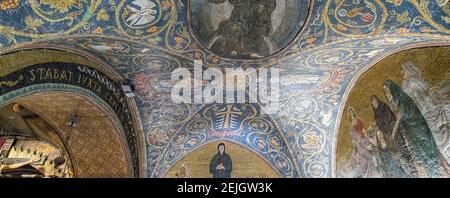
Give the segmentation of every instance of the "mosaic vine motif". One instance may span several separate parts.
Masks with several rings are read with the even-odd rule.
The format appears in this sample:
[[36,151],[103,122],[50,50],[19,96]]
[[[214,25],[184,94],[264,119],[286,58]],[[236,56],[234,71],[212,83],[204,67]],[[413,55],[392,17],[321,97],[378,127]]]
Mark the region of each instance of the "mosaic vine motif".
[[[5,1],[7,0],[1,2],[0,9],[0,15],[2,19],[2,23],[0,25],[0,33],[3,37],[5,44],[11,44],[17,42],[22,39],[43,38],[51,35],[64,33],[69,34],[80,31],[80,29],[87,29],[89,25],[89,19],[94,18],[94,14],[102,2],[98,0],[81,1],[77,0],[60,1],[54,0],[31,0],[27,1],[21,0]],[[26,14],[18,14],[20,13],[28,13]]]
[[448,18],[449,14],[450,5],[447,1],[433,0],[429,1],[423,0],[406,1],[402,0],[389,0],[385,1],[377,0],[372,1],[364,0],[353,1],[339,0],[333,0],[329,1],[321,0],[317,0],[314,6],[314,14],[310,16],[308,26],[297,42],[299,49],[317,46],[329,42],[334,41],[341,37],[359,37],[369,35],[382,35],[395,34],[400,35],[414,33],[437,34],[449,34],[450,22]]
[[382,29],[386,21],[388,14],[385,5],[380,0],[370,1],[364,0],[366,1],[328,1],[324,9],[326,13],[324,13],[324,20],[329,26],[332,30],[338,34],[349,36],[354,36],[379,33]]
[[162,176],[170,169],[174,162],[176,162],[189,152],[208,142],[218,138],[244,143],[273,163],[273,167],[276,167],[280,173],[286,177],[297,177],[298,175],[295,163],[292,161],[293,157],[289,152],[282,135],[276,127],[276,125],[269,117],[259,114],[258,106],[247,104],[238,105],[224,104],[222,105],[214,105],[203,108],[195,115],[175,134],[173,139],[159,158],[157,163],[151,176],[156,177]]
[[[180,0],[137,0],[69,1],[33,0],[25,1],[13,0],[0,3],[0,40],[2,47],[9,47],[19,43],[26,43],[36,39],[53,39],[61,35],[74,35],[68,38],[37,42],[35,45],[59,46],[80,49],[96,56],[110,65],[124,77],[132,80],[136,86],[136,99],[146,139],[147,159],[147,177],[157,177],[162,175],[183,156],[205,143],[221,138],[246,144],[262,156],[287,177],[331,177],[333,173],[332,163],[334,130],[342,97],[351,79],[369,63],[400,47],[413,46],[421,43],[448,42],[449,27],[449,2],[436,0],[428,1],[420,0],[404,1],[400,0],[374,1],[317,0],[312,3],[313,7],[305,28],[292,44],[274,57],[258,60],[240,60],[232,61],[218,57],[202,47],[190,34],[187,2]],[[201,59],[209,67],[250,67],[273,66],[281,69],[282,111],[269,118],[248,112],[244,113],[240,106],[232,107],[233,111],[240,109],[242,115],[235,113],[231,118],[236,120],[226,124],[214,122],[227,116],[217,115],[228,111],[228,107],[201,106],[185,104],[181,105],[173,104],[170,99],[170,91],[174,83],[170,79],[170,72],[177,67],[192,67],[192,59]],[[252,105],[258,113],[258,105]],[[222,131],[222,126],[231,127]]]
[[[293,177],[332,177],[332,154],[333,133],[337,115],[342,96],[349,82],[366,64],[380,55],[402,46],[407,46],[422,42],[441,41],[439,37],[398,36],[400,37],[379,37],[371,39],[360,39],[338,42],[330,46],[307,51],[297,56],[282,58],[271,64],[281,69],[282,109],[279,114],[267,118],[259,115],[253,116],[252,111],[246,112],[248,124],[242,124],[243,117],[239,114],[242,110],[234,108],[233,111],[237,111],[234,123],[225,124],[214,122],[214,120],[223,120],[224,116],[207,116],[202,114],[227,112],[230,108],[223,106],[222,107],[173,104],[170,99],[170,90],[174,83],[170,79],[170,71],[179,67],[191,67],[189,59],[163,50],[156,49],[144,44],[121,40],[95,37],[67,39],[51,42],[46,45],[56,45],[60,42],[67,43],[68,47],[79,48],[85,46],[89,43],[118,43],[122,46],[129,46],[130,53],[116,53],[84,48],[89,52],[110,63],[124,76],[131,79],[135,82],[137,95],[136,99],[144,129],[147,145],[147,173],[149,177],[156,177],[161,176],[184,155],[191,152],[205,143],[219,139],[226,139],[244,143],[268,160],[275,167],[285,164],[277,158],[264,154],[271,144],[273,150],[283,145],[283,155],[293,159],[292,169],[278,170],[286,176]],[[250,135],[252,130],[264,131],[266,129],[278,129],[276,134],[264,137],[264,143],[254,136]],[[228,130],[221,130],[220,126],[229,126]],[[294,174],[288,174],[285,170],[292,170]],[[242,130],[236,130],[238,125]],[[254,109],[259,109],[257,104]]]
[[[200,50],[202,48],[190,34],[188,17],[189,9],[188,2],[180,0],[90,0],[83,1],[71,0],[62,2],[54,0],[3,0],[0,4],[0,42],[2,46],[8,46],[37,39],[43,39],[58,35],[84,35],[89,34],[113,36],[117,36],[140,41],[182,54],[196,55],[217,63],[222,60],[209,52]],[[304,48],[316,46],[336,40],[341,37],[356,37],[365,35],[382,34],[426,33],[431,34],[449,34],[450,20],[450,4],[444,0],[418,0],[408,1],[398,0],[376,1],[360,0],[356,1],[338,0],[317,0],[312,2],[312,10],[303,32],[295,41],[296,45],[284,50],[294,52]]]

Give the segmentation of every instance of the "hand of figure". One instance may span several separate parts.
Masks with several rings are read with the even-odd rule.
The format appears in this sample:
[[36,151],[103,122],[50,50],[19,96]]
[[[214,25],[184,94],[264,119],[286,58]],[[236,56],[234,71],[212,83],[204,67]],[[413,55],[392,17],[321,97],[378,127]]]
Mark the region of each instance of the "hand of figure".
[[224,168],[223,164],[221,164],[217,166],[216,169],[219,170],[225,170],[225,166]]

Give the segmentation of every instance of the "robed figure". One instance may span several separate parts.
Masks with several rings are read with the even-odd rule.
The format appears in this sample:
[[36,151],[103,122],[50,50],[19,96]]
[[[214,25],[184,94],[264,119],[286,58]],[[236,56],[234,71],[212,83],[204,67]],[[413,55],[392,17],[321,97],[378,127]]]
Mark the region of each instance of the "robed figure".
[[405,136],[404,138],[407,143],[411,155],[416,165],[423,168],[428,177],[440,177],[441,161],[442,157],[428,125],[424,117],[415,103],[396,83],[391,80],[386,80],[383,87],[388,100],[392,107],[396,116],[396,121],[392,132],[391,139],[392,141],[396,141],[396,134],[401,133]]
[[410,96],[417,106],[424,117],[436,142],[438,148],[447,161],[450,162],[450,100],[447,100],[446,96],[441,93],[441,88],[436,90],[427,83],[423,77],[421,72],[413,62],[409,61],[401,65],[401,72],[403,77],[402,88],[405,93]]
[[377,172],[376,167],[376,162],[374,157],[372,153],[373,148],[369,141],[365,135],[365,128],[364,124],[361,120],[356,117],[354,110],[350,107],[348,110],[348,115],[351,122],[351,127],[350,132],[352,140],[352,150],[349,157],[345,163],[343,169],[341,173],[343,177],[354,177],[361,178],[378,177],[382,176]]
[[402,164],[408,163],[408,160],[412,160],[410,153],[406,146],[402,136],[399,132],[395,140],[391,139],[393,130],[396,122],[396,118],[394,114],[390,109],[388,105],[380,100],[377,96],[373,95],[371,98],[371,102],[374,113],[374,117],[376,121],[377,129],[376,136],[377,154],[377,158],[379,170],[382,173],[383,177],[389,178],[408,177],[412,177],[405,172],[401,165]]
[[226,152],[225,154],[225,144],[221,143],[218,146],[218,153],[214,155],[210,163],[210,168],[209,170],[212,175],[213,173],[213,178],[229,178],[231,177],[232,165],[232,161],[230,157]]
[[[237,58],[261,58],[273,52],[274,44],[270,39],[270,35],[273,31],[272,22],[272,15],[277,5],[275,0],[227,0],[234,7],[229,18],[221,22],[216,32],[210,37],[207,45],[208,48],[222,56]],[[208,0],[210,3],[221,4],[226,2],[226,0]]]

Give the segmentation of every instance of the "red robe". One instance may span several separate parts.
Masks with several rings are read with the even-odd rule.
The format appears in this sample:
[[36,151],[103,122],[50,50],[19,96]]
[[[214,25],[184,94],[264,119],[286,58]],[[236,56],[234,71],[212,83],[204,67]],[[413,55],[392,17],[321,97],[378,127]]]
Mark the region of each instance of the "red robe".
[[359,136],[360,135],[362,137],[364,137],[364,132],[363,132],[365,127],[363,122],[359,119],[357,119],[357,121],[355,125],[353,126]]
[[0,149],[6,141],[5,139],[1,138],[0,139]]

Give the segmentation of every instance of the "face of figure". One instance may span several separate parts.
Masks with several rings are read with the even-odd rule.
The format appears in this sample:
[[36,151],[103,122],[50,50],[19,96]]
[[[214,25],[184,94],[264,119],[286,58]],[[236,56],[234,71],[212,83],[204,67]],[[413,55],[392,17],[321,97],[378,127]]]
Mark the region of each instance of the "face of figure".
[[185,164],[183,163],[181,166],[181,174],[184,175],[187,173],[187,168]]
[[389,88],[385,85],[383,85],[383,89],[386,97],[389,102],[392,102],[393,98],[392,94],[391,93]]
[[408,79],[411,75],[410,72],[409,72],[405,69],[402,67],[401,68],[401,75],[402,75],[404,79]]
[[229,1],[232,5],[236,7],[241,5],[242,4],[242,0],[229,0]]
[[239,23],[234,23],[229,25],[228,25],[225,31],[227,32],[228,38],[236,40],[234,41],[237,42],[238,42],[239,38],[241,35],[243,30],[241,28],[241,24]]
[[55,167],[56,168],[64,164],[65,163],[65,159],[62,157],[58,157],[56,158],[55,158],[53,162]]
[[257,14],[260,14],[264,12],[265,10],[266,12],[266,8],[264,4],[259,4],[258,6],[257,4],[256,10]]
[[376,109],[378,108],[379,103],[377,99],[378,98],[372,97],[372,101],[371,102],[373,107]]
[[225,150],[225,146],[221,145],[220,147],[219,145],[219,151],[221,155],[223,154]]

